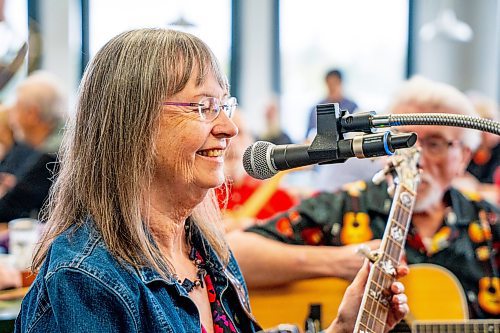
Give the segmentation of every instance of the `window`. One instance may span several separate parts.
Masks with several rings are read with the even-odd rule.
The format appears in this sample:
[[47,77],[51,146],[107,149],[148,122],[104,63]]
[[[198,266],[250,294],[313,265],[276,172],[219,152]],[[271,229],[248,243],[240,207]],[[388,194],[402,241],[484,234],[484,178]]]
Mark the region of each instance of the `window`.
[[344,75],[344,94],[356,102],[361,110],[383,112],[393,92],[405,78],[408,25],[408,1],[394,0],[373,1],[367,0],[314,0],[306,6],[303,2],[284,0],[280,1],[280,26],[282,81],[281,117],[283,126],[293,139],[299,141],[304,139],[310,109],[326,95],[324,76],[330,68],[340,68]]
[[25,44],[28,40],[27,7],[27,3],[22,1],[6,0],[3,9],[1,5],[0,10],[4,9],[4,13],[0,13],[4,18],[0,23],[0,72],[1,76],[0,85],[0,102],[10,103],[13,97],[12,92],[16,84],[26,76],[27,62],[22,60],[27,52],[27,49]]
[[229,0],[196,1],[154,0],[108,0],[104,1],[94,0],[89,3],[90,57],[94,56],[101,47],[114,36],[124,31],[136,28],[159,27],[169,27],[172,22],[182,19],[195,25],[181,29],[196,35],[206,42],[211,48],[227,73],[229,72],[229,65],[231,37],[231,4]]

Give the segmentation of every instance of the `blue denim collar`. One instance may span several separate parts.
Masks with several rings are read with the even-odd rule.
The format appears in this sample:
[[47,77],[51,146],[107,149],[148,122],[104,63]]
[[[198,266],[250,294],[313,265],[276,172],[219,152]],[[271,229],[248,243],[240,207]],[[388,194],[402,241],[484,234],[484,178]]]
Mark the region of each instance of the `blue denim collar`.
[[[175,280],[172,275],[167,276],[167,278],[164,277],[151,267],[144,266],[136,270],[137,274],[138,274],[141,281],[145,283],[145,284],[149,284],[155,282],[163,282],[170,285],[175,283]],[[128,265],[132,268],[132,267],[129,263]]]
[[[208,242],[194,222],[189,219],[185,222],[191,224],[191,242],[196,248],[205,260],[211,272],[216,275],[223,277],[223,272],[227,269],[223,265],[220,259],[212,247],[208,243]],[[148,266],[144,266],[137,270],[136,270],[141,280],[146,284],[160,281],[170,285],[175,284],[175,279],[172,275],[168,275],[167,279],[154,269]]]

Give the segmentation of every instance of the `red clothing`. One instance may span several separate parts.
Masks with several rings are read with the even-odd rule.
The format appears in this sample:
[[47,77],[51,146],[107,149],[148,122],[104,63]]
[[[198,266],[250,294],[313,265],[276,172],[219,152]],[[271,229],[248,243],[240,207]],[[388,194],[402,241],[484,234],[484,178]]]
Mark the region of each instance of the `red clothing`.
[[[247,175],[241,184],[229,184],[228,187],[230,193],[229,194],[227,205],[225,209],[229,211],[234,211],[240,209],[256,190],[262,186],[265,186],[267,180],[265,181],[255,179]],[[261,208],[255,216],[251,216],[259,219],[266,219],[280,212],[287,210],[296,204],[295,198],[284,190],[278,187],[273,189],[273,193],[267,202],[263,204]],[[221,209],[224,209],[224,200],[226,199],[225,190],[225,186],[217,188],[217,195]]]
[[[495,172],[494,175],[494,182],[498,192],[496,193],[500,193],[500,167],[497,167]],[[500,205],[500,195],[498,195],[497,198],[497,204]]]
[[[230,318],[227,314],[222,305],[219,296],[216,292],[211,279],[211,277],[208,273],[204,278],[204,281],[209,297],[210,306],[212,311],[212,315],[214,330],[215,333],[236,333],[237,331],[233,325]],[[201,329],[201,333],[207,333],[206,329],[202,325]],[[197,252],[197,257],[204,262],[202,257]]]

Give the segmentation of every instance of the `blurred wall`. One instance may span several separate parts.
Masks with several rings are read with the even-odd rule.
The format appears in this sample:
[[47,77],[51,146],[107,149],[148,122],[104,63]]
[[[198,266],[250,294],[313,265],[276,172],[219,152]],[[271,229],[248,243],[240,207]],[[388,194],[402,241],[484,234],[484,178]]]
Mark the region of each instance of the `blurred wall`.
[[40,6],[40,27],[42,38],[43,50],[41,67],[55,74],[64,82],[69,95],[70,110],[73,110],[72,106],[76,96],[76,92],[80,79],[80,54],[81,44],[80,0],[44,0],[39,2]]
[[241,70],[239,86],[240,96],[240,105],[243,111],[247,113],[251,113],[253,117],[245,117],[250,121],[252,129],[262,129],[264,125],[263,115],[265,106],[270,100],[273,95],[272,88],[272,33],[273,29],[272,14],[272,10],[273,2],[268,0],[241,0],[242,13],[241,32]]
[[[416,26],[413,30],[413,40],[415,44],[414,71],[427,77],[452,84],[463,90],[477,90],[499,101],[500,45],[500,0],[482,0],[478,1],[462,0],[415,0],[415,20]],[[264,108],[273,95],[272,80],[272,1],[264,0],[241,0],[242,11],[241,52],[240,106],[248,113],[253,114],[249,118],[252,128],[258,129],[264,125],[263,115]],[[68,91],[76,91],[79,82],[80,56],[80,25],[79,10],[80,0],[45,0],[41,2],[41,30],[45,46],[42,67],[53,72],[67,82]],[[440,11],[447,6],[453,6],[459,19],[468,23],[474,31],[474,37],[471,42],[463,43],[439,38],[426,43],[418,38],[419,28],[425,23],[436,18]]]
[[[415,27],[413,31],[413,41],[415,42],[414,67],[415,72],[436,80],[451,84],[463,91],[476,90],[498,101],[500,96],[500,0],[481,0],[477,1],[463,0],[454,0],[450,1],[440,0],[415,0]],[[461,42],[441,37],[437,37],[430,41],[425,41],[419,38],[418,34],[421,27],[426,23],[432,21],[446,8],[454,8],[458,19],[469,24],[474,34],[472,40],[468,42]]]

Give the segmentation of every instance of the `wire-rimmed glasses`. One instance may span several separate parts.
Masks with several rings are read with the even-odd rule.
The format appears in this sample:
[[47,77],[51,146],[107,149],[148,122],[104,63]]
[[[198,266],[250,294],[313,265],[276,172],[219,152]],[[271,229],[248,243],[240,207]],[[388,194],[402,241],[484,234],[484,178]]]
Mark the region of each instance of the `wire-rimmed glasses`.
[[218,98],[212,97],[203,97],[198,103],[178,102],[164,102],[163,105],[178,106],[182,106],[192,108],[192,111],[199,113],[201,119],[205,121],[212,121],[216,119],[220,113],[221,108],[225,112],[228,117],[231,118],[238,104],[236,97],[230,97],[222,103]]
[[418,141],[422,147],[423,151],[436,158],[441,158],[447,155],[449,148],[461,144],[460,140],[452,140],[450,141],[440,136],[431,136],[423,138],[419,138]]

